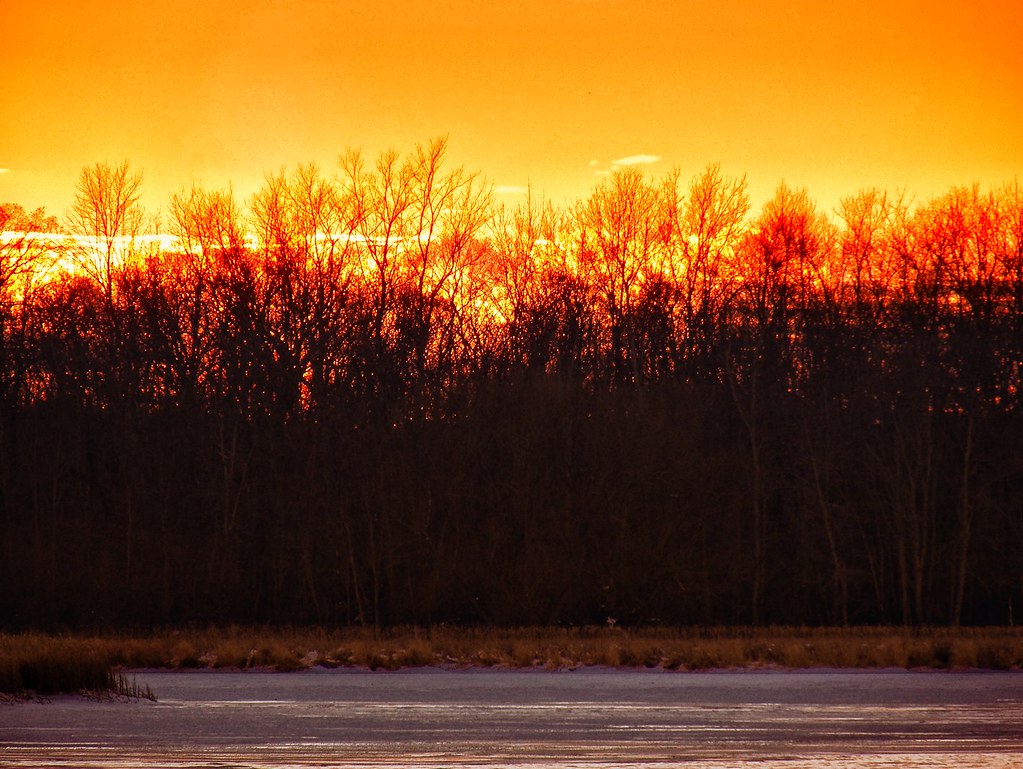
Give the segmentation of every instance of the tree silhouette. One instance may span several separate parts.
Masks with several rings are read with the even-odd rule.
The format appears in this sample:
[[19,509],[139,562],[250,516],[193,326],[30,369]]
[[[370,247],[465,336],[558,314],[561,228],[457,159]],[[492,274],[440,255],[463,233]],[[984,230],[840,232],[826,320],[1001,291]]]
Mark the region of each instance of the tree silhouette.
[[721,624],[1004,623],[1023,600],[1023,465],[1008,448],[1019,443],[1023,310],[1023,197],[1018,186],[957,188],[921,204],[871,189],[844,199],[834,219],[817,208],[806,192],[782,186],[760,210],[751,213],[744,179],[729,179],[713,164],[686,183],[678,170],[653,180],[630,168],[603,179],[585,200],[559,207],[531,193],[519,205],[497,208],[479,175],[446,165],[444,140],[367,161],[351,150],[332,173],[307,165],[271,173],[249,201],[197,186],[171,196],[168,219],[177,244],[162,250],[143,246],[139,175],[126,164],[84,168],[65,234],[45,212],[0,205],[0,380],[0,621],[6,627],[140,626],[206,622],[401,623],[666,623]]

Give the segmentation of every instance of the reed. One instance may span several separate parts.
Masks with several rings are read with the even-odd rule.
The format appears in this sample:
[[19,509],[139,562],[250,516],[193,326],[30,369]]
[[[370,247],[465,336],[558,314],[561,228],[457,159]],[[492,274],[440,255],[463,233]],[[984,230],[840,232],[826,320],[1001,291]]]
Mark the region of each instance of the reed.
[[94,697],[109,696],[136,699],[155,699],[148,687],[139,686],[134,680],[129,681],[121,671],[121,663],[125,659],[117,644],[104,639],[81,637],[52,636],[36,633],[17,635],[0,634],[0,693],[21,697],[44,697],[66,693],[76,693]]
[[129,635],[113,633],[90,635],[0,634],[0,692],[45,696],[65,692],[100,692],[129,697],[151,696],[128,683],[120,671],[136,668],[221,668],[290,671],[319,666],[391,670],[413,667],[492,667],[561,669],[588,666],[661,668],[682,671],[752,668],[806,668],[1023,669],[1023,631],[1015,627],[991,628],[650,628],[592,627],[558,628],[462,628],[446,626],[430,628],[250,628],[230,626]]

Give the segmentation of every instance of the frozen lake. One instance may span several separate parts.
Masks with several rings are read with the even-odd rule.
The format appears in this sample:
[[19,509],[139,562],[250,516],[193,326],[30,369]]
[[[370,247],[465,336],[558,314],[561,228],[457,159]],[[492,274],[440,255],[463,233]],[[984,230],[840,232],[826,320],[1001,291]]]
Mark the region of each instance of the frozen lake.
[[0,704],[0,767],[453,767],[671,767],[1023,767],[1023,672],[730,672],[684,673],[593,669],[559,672],[490,670],[453,671],[419,669],[396,672],[317,670],[286,674],[208,671],[142,671],[134,676],[154,690],[160,702],[93,702],[64,696],[47,703]]

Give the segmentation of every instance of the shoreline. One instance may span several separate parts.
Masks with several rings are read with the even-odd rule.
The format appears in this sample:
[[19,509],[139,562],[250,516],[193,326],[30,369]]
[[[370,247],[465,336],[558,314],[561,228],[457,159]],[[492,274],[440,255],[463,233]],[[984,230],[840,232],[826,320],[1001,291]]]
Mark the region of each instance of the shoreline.
[[350,628],[226,627],[167,629],[141,633],[0,633],[0,692],[15,695],[110,691],[127,670],[226,670],[280,672],[336,668],[391,671],[414,668],[572,671],[580,668],[661,669],[667,672],[802,670],[1023,670],[1023,629],[1012,627],[964,628],[746,628],[625,628],[619,627],[533,628]]

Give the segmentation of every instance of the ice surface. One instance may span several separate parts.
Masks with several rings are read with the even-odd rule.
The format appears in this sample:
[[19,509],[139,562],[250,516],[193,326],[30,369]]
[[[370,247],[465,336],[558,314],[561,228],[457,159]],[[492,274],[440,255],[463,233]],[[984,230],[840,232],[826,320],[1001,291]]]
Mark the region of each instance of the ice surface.
[[67,697],[0,707],[0,766],[151,767],[313,767],[446,767],[754,767],[1004,767],[1023,765],[1023,674],[1012,672],[736,672],[688,673],[594,669],[558,672],[491,670],[451,671],[423,669],[393,672],[318,670],[287,674],[213,671],[145,671],[135,674],[139,684],[151,686],[159,702],[96,702]]

